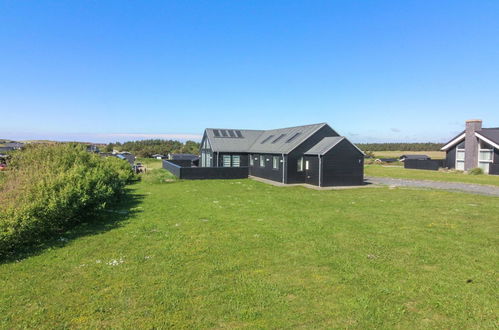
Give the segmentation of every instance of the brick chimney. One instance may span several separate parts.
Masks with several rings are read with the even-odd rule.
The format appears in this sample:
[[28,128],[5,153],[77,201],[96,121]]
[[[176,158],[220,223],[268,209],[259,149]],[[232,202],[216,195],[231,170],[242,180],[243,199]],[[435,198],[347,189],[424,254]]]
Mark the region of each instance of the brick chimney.
[[478,147],[479,149],[478,139],[475,135],[475,131],[481,130],[482,126],[482,120],[466,120],[465,139],[465,170],[467,171],[473,168],[478,167]]

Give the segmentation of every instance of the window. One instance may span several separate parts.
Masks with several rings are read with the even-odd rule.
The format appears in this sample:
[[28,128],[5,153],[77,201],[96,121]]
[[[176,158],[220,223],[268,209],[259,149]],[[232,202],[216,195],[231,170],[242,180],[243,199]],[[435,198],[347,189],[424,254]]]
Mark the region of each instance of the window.
[[286,134],[282,134],[273,141],[272,142],[273,144],[277,142],[283,138]]
[[465,169],[465,151],[464,149],[456,148],[456,164],[455,166],[456,170],[464,171]]
[[223,167],[231,167],[231,156],[229,155],[223,155]]
[[478,167],[482,169],[484,173],[488,174],[490,169],[490,165],[493,161],[493,156],[494,152],[493,147],[482,141],[481,140],[479,146],[478,163]]
[[243,138],[243,136],[240,130],[236,130],[235,132],[238,138]]
[[265,159],[263,155],[260,155],[260,167],[265,167]]
[[201,167],[205,167],[206,166],[205,162],[206,164],[206,154],[207,153],[203,152],[201,154]]
[[228,135],[227,130],[221,130],[221,133],[223,137],[228,137]]
[[279,169],[279,156],[273,156],[273,169]]
[[218,129],[214,130],[213,131],[213,132],[215,136],[216,137],[220,137],[220,133]]
[[302,133],[300,132],[298,132],[296,133],[289,138],[286,142],[286,143],[290,143],[291,142]]
[[302,172],[303,170],[304,161],[303,157],[302,157],[298,159],[297,164],[297,170],[298,172]]
[[309,160],[305,161],[305,170],[309,170],[309,161],[307,161]]
[[266,143],[267,141],[274,137],[274,135],[270,135],[264,139],[261,143],[262,144]]
[[232,158],[232,167],[240,167],[240,156],[238,155],[233,155]]
[[210,153],[206,154],[206,158],[205,163],[206,167],[211,167],[211,158],[212,158],[210,154],[208,154]]
[[232,130],[228,130],[229,136],[232,138],[236,137],[234,131]]
[[254,160],[252,155],[250,155],[249,158],[250,162],[250,166],[254,166]]

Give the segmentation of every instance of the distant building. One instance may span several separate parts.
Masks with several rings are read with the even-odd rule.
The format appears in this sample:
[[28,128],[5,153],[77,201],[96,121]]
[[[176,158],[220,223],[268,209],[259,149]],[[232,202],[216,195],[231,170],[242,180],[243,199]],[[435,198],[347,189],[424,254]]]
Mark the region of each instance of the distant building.
[[467,171],[476,168],[481,168],[485,174],[494,174],[499,175],[499,128],[482,128],[482,120],[467,120],[465,130],[460,133],[446,144],[441,150],[446,151],[446,163],[448,168],[452,168],[458,170]]
[[425,155],[402,155],[399,159],[399,161],[404,162],[406,159],[411,160],[431,160],[431,158],[429,156]]

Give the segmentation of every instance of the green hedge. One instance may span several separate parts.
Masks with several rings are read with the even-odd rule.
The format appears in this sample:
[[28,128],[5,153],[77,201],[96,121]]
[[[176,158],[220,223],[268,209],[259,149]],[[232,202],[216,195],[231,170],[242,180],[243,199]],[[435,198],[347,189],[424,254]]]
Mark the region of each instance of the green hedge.
[[9,164],[9,168],[0,187],[0,257],[6,256],[22,246],[40,242],[54,234],[71,227],[91,212],[104,207],[108,203],[124,192],[125,185],[134,177],[129,163],[113,157],[103,158],[98,155],[87,152],[84,146],[76,144],[58,144],[56,145],[40,145],[30,146],[24,150],[14,153]]

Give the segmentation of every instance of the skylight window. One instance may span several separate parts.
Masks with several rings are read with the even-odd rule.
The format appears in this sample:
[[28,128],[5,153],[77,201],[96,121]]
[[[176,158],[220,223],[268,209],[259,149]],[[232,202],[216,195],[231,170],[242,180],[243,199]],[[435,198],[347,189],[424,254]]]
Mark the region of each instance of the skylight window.
[[243,136],[240,130],[236,130],[235,132],[238,138],[243,138]]
[[228,135],[227,130],[221,130],[221,133],[223,137],[228,137]]
[[277,137],[274,141],[272,141],[273,144],[277,142],[283,138],[286,134],[281,134],[281,135]]
[[220,133],[218,129],[214,130],[213,131],[213,132],[215,136],[216,137],[220,137]]
[[229,136],[232,138],[236,137],[234,131],[232,130],[228,130]]
[[297,137],[302,133],[300,132],[298,132],[296,133],[289,138],[286,142],[287,143],[289,143],[293,141]]
[[262,144],[266,143],[267,141],[274,137],[274,135],[270,135],[264,139],[261,143]]

